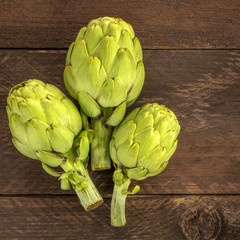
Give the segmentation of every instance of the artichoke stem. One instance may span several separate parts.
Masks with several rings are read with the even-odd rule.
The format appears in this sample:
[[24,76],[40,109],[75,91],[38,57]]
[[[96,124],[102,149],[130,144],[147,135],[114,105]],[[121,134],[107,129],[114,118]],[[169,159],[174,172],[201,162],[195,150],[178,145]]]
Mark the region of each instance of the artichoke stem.
[[100,117],[102,118],[94,119],[92,121],[92,127],[94,131],[94,134],[93,139],[91,145],[91,169],[94,171],[100,171],[104,170],[111,169],[111,161],[109,153],[109,146],[111,135],[112,127],[110,126],[105,126],[104,122],[106,118],[105,116]]
[[87,183],[87,187],[83,188],[80,190],[75,189],[76,192],[78,197],[79,197],[81,205],[83,206],[86,211],[88,211],[96,208],[102,204],[103,202],[103,200],[99,193],[94,184],[89,176],[87,176],[86,183]]
[[128,178],[125,178],[123,183],[120,185],[114,184],[114,188],[113,193],[111,204],[111,225],[115,227],[121,227],[125,225],[126,224],[125,209],[125,205],[127,194],[128,193],[126,193],[131,182],[132,181]]
[[99,206],[103,203],[103,200],[97,189],[91,179],[87,170],[84,166],[81,160],[77,160],[77,164],[73,164],[72,158],[68,158],[67,161],[61,164],[62,169],[66,172],[70,172],[77,175],[78,176],[82,177],[84,179],[82,182],[75,184],[71,183],[73,188],[75,191],[79,199],[81,204],[86,211],[88,211],[98,207]]

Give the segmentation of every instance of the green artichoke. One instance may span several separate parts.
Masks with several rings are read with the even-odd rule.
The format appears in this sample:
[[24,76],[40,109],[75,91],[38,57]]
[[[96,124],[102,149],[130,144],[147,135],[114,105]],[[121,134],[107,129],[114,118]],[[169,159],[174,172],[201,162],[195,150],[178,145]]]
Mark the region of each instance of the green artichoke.
[[[6,108],[8,116],[10,130],[13,136],[12,140],[16,148],[24,155],[30,158],[40,160],[45,171],[52,175],[61,179],[61,188],[65,190],[70,189],[70,182],[79,197],[81,203],[86,210],[93,208],[102,202],[102,199],[90,178],[88,173],[84,166],[83,161],[87,159],[89,147],[88,135],[92,133],[86,130],[81,132],[82,128],[82,122],[80,114],[73,102],[66,97],[58,88],[50,84],[46,84],[39,80],[32,79],[21,83],[11,89],[7,99],[7,106]],[[61,174],[50,167],[57,167],[61,166],[65,173]]]
[[130,179],[141,180],[161,173],[167,165],[170,158],[176,150],[178,141],[177,138],[180,131],[180,126],[174,113],[164,106],[154,103],[152,104],[146,104],[139,108],[134,109],[122,122],[119,126],[115,128],[112,137],[110,144],[110,154],[116,170],[113,177],[114,181],[114,188],[111,209],[111,221],[113,226],[122,226],[126,224],[125,213],[125,201],[127,194],[131,194],[135,194],[139,189],[139,185],[135,187],[132,193],[129,193],[127,190],[130,184]]
[[80,31],[75,41],[71,45],[68,51],[64,76],[65,85],[72,97],[78,100],[81,107],[87,116],[92,118],[92,126],[94,130],[94,136],[91,147],[91,164],[92,170],[102,170],[111,168],[111,162],[108,149],[111,133],[111,126],[116,126],[121,122],[124,117],[127,105],[128,107],[136,100],[140,93],[144,82],[145,74],[144,66],[142,60],[142,50],[141,45],[133,30],[132,26],[119,18],[104,17],[90,21],[87,27],[83,27]]

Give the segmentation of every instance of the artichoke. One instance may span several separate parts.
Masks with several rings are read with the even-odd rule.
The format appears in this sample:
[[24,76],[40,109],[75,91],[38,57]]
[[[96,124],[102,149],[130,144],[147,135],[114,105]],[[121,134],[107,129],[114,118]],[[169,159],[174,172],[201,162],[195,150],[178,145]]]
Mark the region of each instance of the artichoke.
[[94,135],[91,147],[91,164],[92,170],[102,170],[111,168],[111,162],[109,154],[109,144],[112,126],[116,126],[121,122],[125,115],[126,107],[130,106],[136,99],[140,93],[144,82],[145,74],[144,66],[142,60],[142,50],[141,45],[133,30],[132,26],[119,18],[104,17],[90,21],[87,27],[83,27],[80,31],[76,39],[69,48],[66,61],[66,65],[64,73],[64,80],[66,88],[73,98],[77,99],[82,109],[88,117],[92,117],[92,126],[94,131]]
[[[12,140],[16,148],[24,155],[30,158],[40,160],[45,171],[51,175],[61,179],[61,188],[65,190],[70,189],[70,183],[76,192],[79,198],[81,203],[86,210],[92,209],[102,203],[102,199],[90,178],[87,170],[86,170],[83,162],[88,158],[89,142],[91,132],[87,130],[81,132],[82,128],[82,122],[80,114],[78,110],[71,100],[66,97],[58,88],[50,84],[46,84],[39,80],[32,79],[21,83],[11,89],[7,99],[7,106],[6,108],[8,116],[10,130],[13,136]],[[66,172],[62,174],[51,168],[59,166]]]
[[122,122],[119,126],[115,128],[112,137],[110,144],[110,154],[113,162],[116,169],[113,176],[114,184],[114,188],[111,206],[111,222],[113,226],[122,226],[126,224],[125,213],[125,202],[127,194],[135,194],[140,189],[137,185],[131,193],[127,191],[130,184],[130,179],[141,180],[161,173],[167,165],[170,158],[176,150],[178,141],[177,138],[180,131],[180,126],[174,113],[164,106],[154,103],[152,104],[145,104],[144,106],[134,109]]

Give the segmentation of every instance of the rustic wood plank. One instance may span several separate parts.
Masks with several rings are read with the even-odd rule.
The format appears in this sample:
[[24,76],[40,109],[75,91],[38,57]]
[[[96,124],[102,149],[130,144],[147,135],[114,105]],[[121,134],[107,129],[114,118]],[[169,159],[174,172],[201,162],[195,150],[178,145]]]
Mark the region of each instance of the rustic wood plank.
[[239,240],[240,236],[240,196],[176,196],[132,197],[127,199],[126,208],[127,225],[122,228],[114,228],[110,226],[110,199],[105,199],[105,203],[101,207],[89,212],[85,212],[79,205],[77,198],[71,196],[59,197],[22,197],[10,198],[4,197],[0,198],[0,239],[91,239],[143,239],[159,239],[163,240],[171,239],[186,240],[185,233],[192,237],[191,239],[212,239],[213,235],[219,240]]
[[0,44],[0,48],[67,48],[75,38],[80,28],[86,25],[91,19],[111,14],[111,16],[120,17],[132,24],[138,37],[139,37],[144,49],[149,49],[172,48],[176,49],[199,48],[240,48],[240,2],[236,0],[227,1],[223,0],[209,1],[205,0],[197,1],[186,0],[182,1],[173,0],[167,1],[139,1],[135,0],[129,1],[108,0],[102,1],[93,0],[91,1],[83,0],[80,2],[76,0],[62,1],[54,0],[50,2],[46,0],[37,1],[31,0],[20,1],[14,0],[15,1],[2,0],[0,7],[0,27],[1,31]]
[[[179,138],[179,145],[176,153],[171,160],[167,168],[161,175],[138,182],[141,186],[141,194],[191,194],[198,193],[221,194],[240,194],[240,188],[240,135],[239,130],[240,108],[240,51],[187,51],[157,51],[147,50],[143,52],[146,71],[146,81],[142,93],[134,107],[147,102],[156,102],[164,104],[174,111],[178,117],[182,128]],[[0,117],[1,121],[0,142],[1,165],[0,186],[0,194],[55,194],[72,193],[59,190],[59,184],[56,179],[47,175],[41,168],[39,162],[28,159],[20,154],[13,146],[8,128],[7,117],[4,109],[8,92],[11,86],[29,78],[38,78],[46,82],[54,83],[66,92],[62,80],[66,51],[28,51],[18,50],[10,51],[4,50],[0,51],[1,67],[0,81],[1,85],[0,92]],[[92,174],[94,181],[102,194],[105,196],[112,193],[112,171]]]

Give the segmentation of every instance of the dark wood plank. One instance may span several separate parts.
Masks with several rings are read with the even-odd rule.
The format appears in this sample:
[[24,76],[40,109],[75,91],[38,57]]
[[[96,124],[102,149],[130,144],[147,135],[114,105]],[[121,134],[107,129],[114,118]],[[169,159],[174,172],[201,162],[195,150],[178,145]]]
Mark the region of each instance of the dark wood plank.
[[3,0],[0,6],[0,27],[1,31],[0,44],[0,48],[67,48],[75,38],[80,28],[84,26],[92,19],[102,16],[109,15],[122,18],[132,24],[144,48],[150,49],[171,48],[177,49],[198,48],[240,48],[240,2],[236,0],[227,1],[223,0],[209,1],[205,0],[197,1],[186,0],[182,1],[173,0],[167,1],[163,0],[155,1],[136,1],[138,0],[126,1],[111,0],[99,1],[95,0],[89,1],[85,0],[79,1],[75,0],[63,1],[54,0],[50,2],[46,0],[37,1],[31,0],[20,1],[16,0],[13,1]]
[[239,240],[240,236],[240,196],[175,196],[135,197],[127,199],[126,209],[127,225],[122,228],[113,228],[110,224],[110,199],[105,199],[105,203],[101,207],[89,212],[85,212],[79,205],[77,198],[73,197],[58,197],[42,197],[0,198],[0,239],[40,239],[100,239],[140,239],[167,240],[172,239],[185,240],[187,235],[192,237],[188,239],[216,239],[211,237],[217,237],[218,240]]
[[[187,51],[159,51],[145,50],[144,57],[146,72],[146,81],[141,95],[133,108],[147,102],[156,102],[164,104],[175,112],[179,119],[182,129],[179,138],[179,145],[176,153],[171,160],[166,170],[160,175],[139,182],[141,189],[140,194],[189,194],[199,193],[220,194],[240,194],[240,134],[239,130],[240,108],[240,51]],[[0,51],[1,67],[0,81],[1,85],[0,92],[0,117],[1,121],[0,142],[1,165],[0,186],[0,194],[50,194],[55,193],[59,194],[68,193],[59,190],[59,184],[56,179],[47,175],[41,168],[39,162],[28,159],[16,151],[11,142],[11,138],[8,128],[7,117],[4,109],[8,92],[11,86],[29,78],[38,78],[46,82],[54,83],[66,92],[62,80],[66,51],[5,51]],[[112,172],[93,173],[93,178],[100,192],[105,196],[112,193]]]

